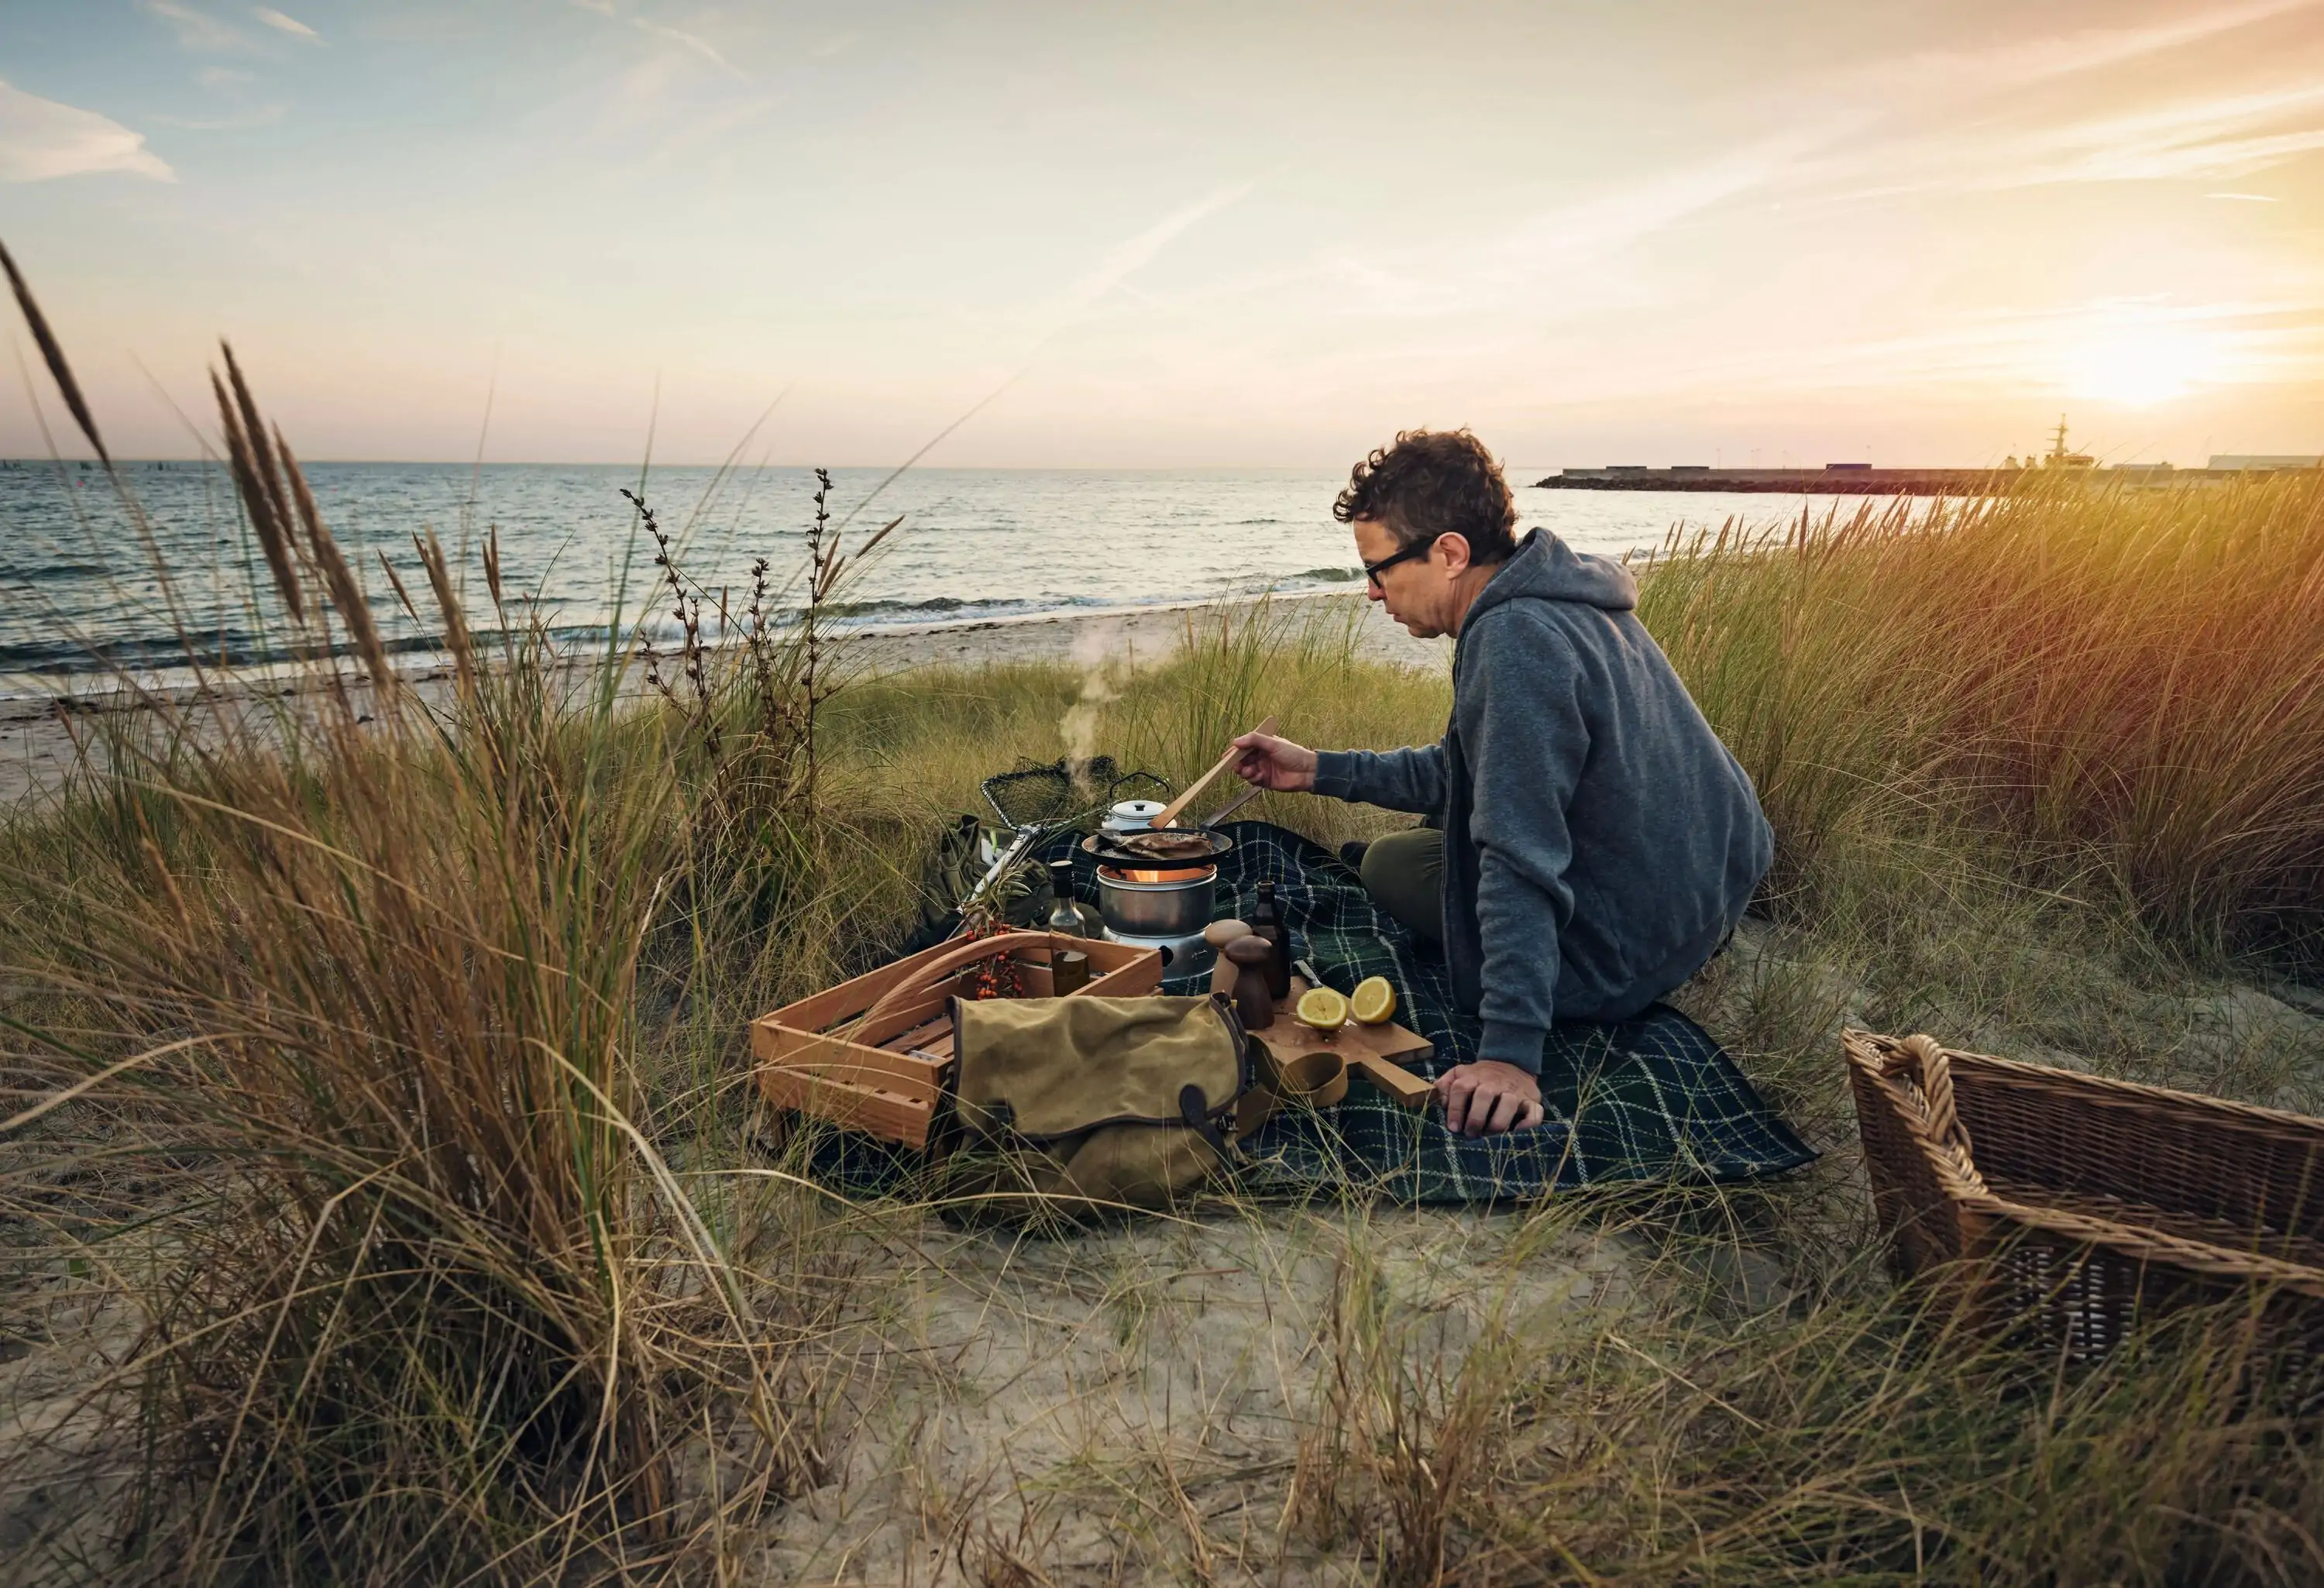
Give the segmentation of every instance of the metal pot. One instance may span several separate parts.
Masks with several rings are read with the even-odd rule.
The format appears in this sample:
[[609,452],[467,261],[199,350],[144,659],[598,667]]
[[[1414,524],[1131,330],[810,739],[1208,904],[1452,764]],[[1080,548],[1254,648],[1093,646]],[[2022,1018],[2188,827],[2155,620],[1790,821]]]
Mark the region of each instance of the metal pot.
[[1100,914],[1108,928],[1116,932],[1145,938],[1179,937],[1200,934],[1212,919],[1215,900],[1216,871],[1213,867],[1157,882],[1133,882],[1111,866],[1101,866],[1096,872]]

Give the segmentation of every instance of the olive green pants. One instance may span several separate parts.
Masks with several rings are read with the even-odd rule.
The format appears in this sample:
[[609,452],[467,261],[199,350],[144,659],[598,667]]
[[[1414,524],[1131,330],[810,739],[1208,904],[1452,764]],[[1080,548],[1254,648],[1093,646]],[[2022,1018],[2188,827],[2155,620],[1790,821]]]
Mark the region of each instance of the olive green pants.
[[1437,829],[1423,827],[1402,831],[1371,842],[1363,853],[1360,874],[1365,889],[1374,904],[1430,944],[1441,944],[1443,937],[1441,886],[1443,861],[1443,834]]

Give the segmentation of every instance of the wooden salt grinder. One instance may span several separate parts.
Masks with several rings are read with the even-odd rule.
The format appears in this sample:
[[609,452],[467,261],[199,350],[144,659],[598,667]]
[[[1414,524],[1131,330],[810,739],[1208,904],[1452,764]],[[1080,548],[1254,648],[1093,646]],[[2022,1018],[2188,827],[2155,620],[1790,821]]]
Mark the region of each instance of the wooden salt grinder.
[[1246,1030],[1262,1030],[1272,1025],[1275,1016],[1275,1002],[1268,979],[1267,965],[1273,947],[1268,941],[1253,934],[1232,939],[1221,949],[1222,955],[1235,965],[1239,971],[1234,994],[1237,1011]]

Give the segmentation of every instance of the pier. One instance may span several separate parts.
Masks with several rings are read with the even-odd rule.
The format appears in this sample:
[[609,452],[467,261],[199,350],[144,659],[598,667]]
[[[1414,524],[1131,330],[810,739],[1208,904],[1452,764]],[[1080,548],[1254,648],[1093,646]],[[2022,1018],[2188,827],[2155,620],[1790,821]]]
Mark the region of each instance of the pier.
[[2284,467],[2175,467],[2170,465],[2125,465],[2107,467],[1879,468],[1860,465],[1833,465],[1820,468],[1726,469],[1683,466],[1658,468],[1624,466],[1565,469],[1535,482],[1536,488],[1603,491],[1712,492],[1819,494],[1983,495],[2003,493],[2036,481],[2069,477],[2093,484],[2150,487],[2221,485],[2301,469],[2301,460],[2288,459]]
[[2003,493],[2034,480],[2065,478],[2097,480],[2126,486],[2171,486],[2213,484],[2324,467],[2324,455],[2212,455],[2208,467],[2180,469],[2167,463],[2115,465],[2100,470],[2092,454],[2070,449],[2065,416],[2061,414],[2047,455],[2008,457],[1999,468],[1877,468],[1868,463],[1831,463],[1822,466],[1735,469],[1682,464],[1663,468],[1628,465],[1565,469],[1535,483],[1536,488],[1612,491],[1676,491],[1827,494],[1985,495]]

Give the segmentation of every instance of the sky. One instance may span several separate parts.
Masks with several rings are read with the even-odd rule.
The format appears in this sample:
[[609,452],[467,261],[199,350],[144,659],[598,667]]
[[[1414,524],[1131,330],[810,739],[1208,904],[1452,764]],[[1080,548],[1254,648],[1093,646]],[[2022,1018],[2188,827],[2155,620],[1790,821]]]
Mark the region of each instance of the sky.
[[[733,453],[801,464],[1079,467],[1339,469],[1400,428],[1469,424],[1512,465],[1986,464],[2041,446],[2061,414],[2102,461],[2199,463],[2211,452],[2324,452],[2324,0],[1891,0],[1092,3],[696,4],[674,0],[0,0],[0,233],[44,303],[117,455],[189,457],[212,429],[206,373],[224,336],[304,457],[710,463]],[[34,402],[68,455],[79,450],[45,377],[0,391],[0,454],[45,453]]]

